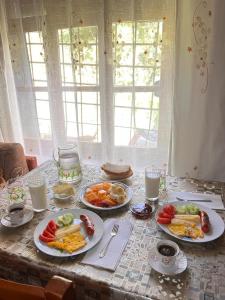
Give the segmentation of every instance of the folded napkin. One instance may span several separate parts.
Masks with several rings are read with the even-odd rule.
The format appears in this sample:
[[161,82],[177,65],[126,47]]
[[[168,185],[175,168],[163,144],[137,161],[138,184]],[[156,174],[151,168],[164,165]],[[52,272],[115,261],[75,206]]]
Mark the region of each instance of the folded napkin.
[[[169,191],[167,194],[167,196],[166,200],[168,200],[168,202],[177,201],[179,201],[175,198],[178,197],[185,200],[185,199],[192,200],[200,200],[197,202],[198,201],[193,202],[197,204],[201,204],[204,206],[208,207],[212,209],[225,209],[224,206],[222,199],[220,195],[210,194],[197,193],[185,192],[173,192]],[[201,203],[201,200],[210,200],[213,202],[206,202],[202,201]]]
[[[113,271],[115,271],[124,250],[131,234],[133,226],[129,220],[123,220],[109,219],[104,222],[104,233],[102,238],[100,242],[93,248],[87,252],[81,263],[87,264],[106,269]],[[99,258],[99,254],[110,238],[110,234],[114,225],[115,224],[119,224],[119,229],[117,235],[113,237],[108,247],[106,254],[103,258]]]

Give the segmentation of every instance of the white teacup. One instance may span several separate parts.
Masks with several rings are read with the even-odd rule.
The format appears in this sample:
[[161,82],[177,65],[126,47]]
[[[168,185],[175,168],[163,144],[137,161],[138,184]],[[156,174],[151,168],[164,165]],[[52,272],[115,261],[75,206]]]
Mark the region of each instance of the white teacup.
[[15,204],[11,204],[8,208],[8,214],[3,217],[13,225],[18,225],[22,222],[24,215],[24,203],[13,203]]
[[162,240],[158,242],[156,246],[156,253],[159,260],[161,264],[165,267],[172,267],[175,263],[180,251],[179,247],[175,242],[168,240]]

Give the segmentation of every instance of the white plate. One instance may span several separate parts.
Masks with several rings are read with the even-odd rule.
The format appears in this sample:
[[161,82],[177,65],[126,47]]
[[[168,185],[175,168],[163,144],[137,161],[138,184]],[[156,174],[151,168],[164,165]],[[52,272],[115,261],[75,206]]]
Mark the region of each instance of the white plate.
[[[200,238],[194,239],[186,237],[180,237],[171,233],[167,227],[167,226],[160,224],[156,223],[161,227],[162,230],[171,236],[172,236],[180,240],[186,241],[194,243],[200,243],[209,242],[214,240],[221,236],[224,232],[225,227],[223,219],[214,211],[209,208],[202,205],[190,202],[183,202],[185,201],[180,202],[176,201],[177,202],[169,203],[175,206],[180,206],[190,204],[196,205],[199,209],[204,211],[208,214],[211,227],[211,228],[208,234],[204,233],[204,238]],[[155,217],[156,215],[156,221],[157,219],[158,214],[162,209],[163,207],[160,207],[157,211]]]
[[169,275],[174,275],[182,273],[187,267],[187,259],[183,252],[181,250],[176,260],[174,265],[171,267],[164,267],[159,261],[156,254],[155,249],[152,249],[152,252],[149,257],[149,261],[152,268],[156,271],[162,274]]
[[32,209],[26,208],[24,210],[24,215],[22,220],[21,223],[17,224],[13,224],[9,221],[6,219],[5,218],[6,215],[3,216],[1,220],[1,224],[6,227],[12,228],[16,228],[21,226],[27,223],[32,220],[34,214]]
[[[84,209],[66,209],[66,210],[59,211],[61,212],[51,214],[38,224],[35,230],[34,235],[34,242],[37,248],[41,251],[49,255],[57,257],[68,257],[80,254],[81,253],[85,252],[95,246],[99,241],[102,237],[103,233],[103,220],[95,213],[91,211]],[[49,247],[44,243],[39,240],[39,236],[43,231],[46,227],[49,221],[52,220],[56,220],[58,216],[65,214],[66,213],[70,213],[74,215],[75,221],[74,219],[74,224],[78,224],[81,223],[81,232],[85,237],[87,244],[82,248],[76,251],[71,254],[70,253],[62,252],[59,250],[52,248]],[[91,237],[87,236],[84,226],[80,220],[80,215],[83,215],[81,214],[87,215],[90,219],[91,221],[94,225],[95,231],[93,236]]]
[[124,184],[120,182],[115,181],[111,181],[109,180],[104,182],[115,183],[119,185],[125,189],[127,195],[124,202],[122,204],[111,207],[100,207],[93,205],[87,201],[84,197],[84,195],[86,191],[86,189],[96,184],[102,183],[105,181],[102,181],[96,182],[86,186],[85,187],[81,189],[80,196],[80,201],[88,207],[89,207],[96,210],[103,210],[105,211],[117,209],[124,206],[128,203],[129,203],[132,198],[133,193],[131,188]]

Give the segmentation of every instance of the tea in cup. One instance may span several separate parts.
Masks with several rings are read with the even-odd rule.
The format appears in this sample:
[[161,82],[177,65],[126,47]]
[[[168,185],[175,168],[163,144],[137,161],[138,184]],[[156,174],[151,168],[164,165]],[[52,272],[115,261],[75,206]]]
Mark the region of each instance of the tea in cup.
[[15,203],[11,205],[10,205],[8,209],[8,214],[3,217],[13,225],[18,225],[23,221],[24,213],[24,204],[22,203]]
[[156,251],[157,257],[162,265],[165,267],[170,267],[174,266],[175,263],[178,255],[179,255],[180,249],[179,251],[179,247],[175,242],[168,240],[161,240],[163,241],[159,241],[156,246]]

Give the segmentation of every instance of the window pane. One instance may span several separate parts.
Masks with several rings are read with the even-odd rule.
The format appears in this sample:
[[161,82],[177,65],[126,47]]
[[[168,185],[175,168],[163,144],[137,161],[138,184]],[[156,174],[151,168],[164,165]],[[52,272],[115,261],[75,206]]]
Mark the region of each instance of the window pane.
[[64,75],[63,73],[64,77],[64,81],[68,83],[68,82],[71,83],[73,82],[73,76],[72,65],[63,65],[64,67]]
[[48,100],[48,92],[35,92],[36,99],[43,100]]
[[122,23],[114,23],[113,26],[113,37],[116,44],[120,42],[128,43],[132,43],[133,41],[133,24],[134,23],[130,22]]
[[159,25],[163,22],[137,22],[137,28],[136,35],[137,43],[153,43],[158,40],[158,35],[161,35],[162,33],[162,26]]
[[67,121],[76,122],[76,112],[75,105],[70,103],[66,103],[66,109],[67,113],[66,118],[67,116]]
[[135,85],[138,86],[148,86],[153,85],[154,75],[154,70],[150,68],[135,68]]
[[51,120],[50,119],[49,102],[47,101],[36,101],[36,105],[38,118],[43,119],[47,119]]
[[82,105],[82,119],[83,123],[86,123],[97,124],[97,106],[93,105]]
[[93,66],[86,66],[84,65],[81,69],[81,82],[84,84],[88,84],[95,85],[97,84],[96,79],[96,68],[95,66],[91,67]]
[[[42,36],[41,32],[30,32],[28,33],[29,37],[29,42],[32,43],[38,43],[42,44],[43,42]],[[27,42],[28,44],[28,41]]]
[[115,100],[115,106],[126,106],[131,107],[132,103],[132,94],[130,93],[116,93],[114,94]]
[[75,123],[68,122],[66,123],[67,137],[77,137],[77,127]]
[[[97,92],[81,92],[83,93],[79,93],[82,98],[83,99],[79,101],[83,101],[81,102],[83,103],[97,104]],[[80,99],[82,99],[80,98],[78,98]]]
[[36,63],[32,63],[33,73],[33,79],[36,80],[47,80],[47,78],[45,64]]
[[151,109],[152,99],[152,93],[148,92],[137,92],[135,95],[135,107],[144,108],[146,108]]
[[87,46],[82,48],[82,50],[80,54],[80,59],[81,63],[86,64],[97,64],[96,55],[96,46],[91,45],[87,45]]
[[114,84],[120,86],[131,86],[133,81],[133,80],[132,76],[133,72],[132,68],[122,67],[118,68],[115,68],[114,80]]
[[143,46],[137,45],[136,48],[135,65],[142,66],[153,66],[153,68],[158,61],[159,64],[159,54],[157,53],[157,49],[156,47],[147,45],[148,46]]
[[159,115],[159,111],[157,110],[153,111],[152,110],[151,123],[150,129],[152,130],[156,130],[158,129]]
[[149,129],[150,123],[149,125],[150,119],[150,110],[136,109],[135,112],[134,127],[136,128],[145,129]]
[[117,46],[115,49],[114,54],[114,58],[116,65],[132,65],[133,63],[133,47],[131,46]]
[[70,92],[66,91],[68,92],[63,92],[63,97],[64,101],[73,102],[75,102],[75,96],[74,92]]
[[118,146],[125,146],[129,145],[130,141],[130,136],[131,130],[128,128],[115,127],[115,145]]
[[44,53],[43,46],[41,45],[32,45],[31,43],[30,47],[31,53],[31,58],[33,62],[44,62]]
[[51,124],[50,120],[46,120],[38,119],[39,127],[41,138],[50,138],[51,136]]
[[131,125],[131,109],[127,108],[120,108],[116,107],[115,110],[115,126],[119,126],[130,127]]

